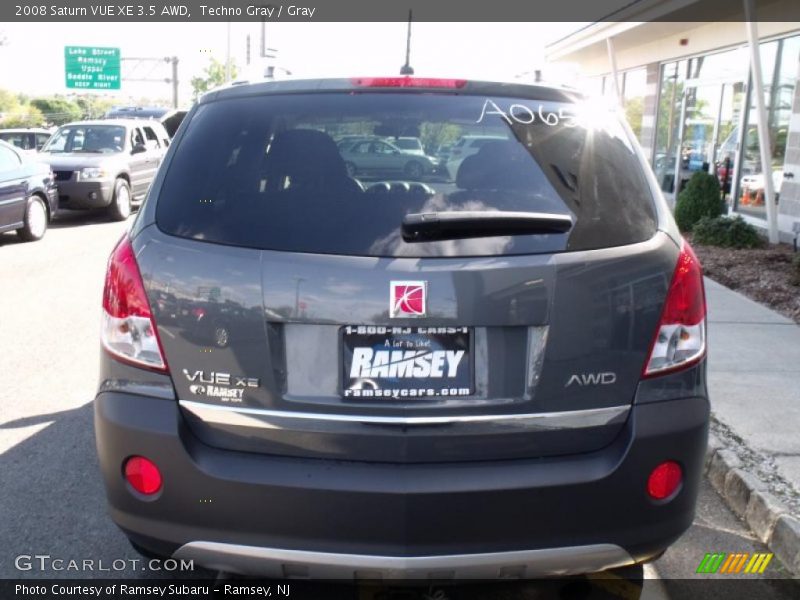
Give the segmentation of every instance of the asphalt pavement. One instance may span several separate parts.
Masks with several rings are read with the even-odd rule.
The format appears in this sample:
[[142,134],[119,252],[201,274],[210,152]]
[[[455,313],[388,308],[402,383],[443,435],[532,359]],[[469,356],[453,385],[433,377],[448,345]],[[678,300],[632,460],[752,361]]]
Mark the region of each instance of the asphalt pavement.
[[[99,319],[106,260],[114,244],[130,223],[112,223],[99,216],[71,213],[58,220],[40,243],[20,243],[14,234],[0,234],[0,442],[0,578],[159,578],[166,574],[130,561],[141,560],[108,517],[95,454],[91,403],[97,381]],[[556,590],[549,584],[521,582],[399,591],[367,586],[355,588],[336,586],[304,595],[301,583],[293,597],[412,598],[443,600],[462,598],[544,598],[548,597],[669,598],[737,598],[729,590],[730,576],[695,574],[698,565],[707,552],[769,552],[741,521],[730,511],[707,481],[703,484],[694,526],[654,564],[568,582]],[[742,575],[734,583],[754,598],[797,598],[786,585],[787,572],[775,558],[763,576],[752,576],[744,589]],[[43,569],[21,557],[36,555],[77,560],[83,567],[89,559],[92,568],[80,570]],[[181,576],[210,577],[213,573],[198,571]]]

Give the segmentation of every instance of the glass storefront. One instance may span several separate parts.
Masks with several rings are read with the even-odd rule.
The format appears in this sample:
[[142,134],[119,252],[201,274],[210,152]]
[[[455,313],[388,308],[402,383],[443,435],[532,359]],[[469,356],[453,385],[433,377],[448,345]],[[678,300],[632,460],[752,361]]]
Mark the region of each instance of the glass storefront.
[[694,172],[702,170],[717,174],[724,191],[730,192],[735,157],[737,130],[745,87],[744,80],[747,75],[747,50],[743,47],[732,50],[662,65],[661,89],[656,134],[656,149],[653,166],[663,190],[671,193],[682,188]]
[[[798,61],[800,57],[800,35],[760,44],[762,74],[771,156],[772,176],[776,202],[780,202],[780,191],[783,180],[783,168],[795,86],[798,72]],[[751,96],[745,122],[739,185],[736,194],[735,210],[760,218],[766,218],[766,208],[764,202],[764,179],[757,126],[757,112],[755,106],[755,99]]]
[[662,189],[667,192],[672,192],[674,188],[675,172],[675,165],[679,140],[681,110],[688,65],[688,61],[684,60],[663,65],[661,71],[659,104],[657,116],[655,151],[653,158],[653,168]]
[[[742,46],[731,50],[663,64],[661,70],[653,167],[663,191],[672,193],[682,188],[694,172],[704,170],[717,175],[728,204],[736,211],[765,219],[763,170],[761,164],[755,104],[746,84],[750,75],[748,46]],[[774,183],[777,202],[783,178],[783,167],[800,55],[800,34],[790,37],[761,43],[760,50]]]

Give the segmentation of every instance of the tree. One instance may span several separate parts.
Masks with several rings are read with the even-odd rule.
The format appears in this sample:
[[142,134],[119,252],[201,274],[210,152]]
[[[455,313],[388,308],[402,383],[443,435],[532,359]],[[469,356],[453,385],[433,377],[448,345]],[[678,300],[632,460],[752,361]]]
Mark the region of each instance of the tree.
[[20,104],[18,96],[12,92],[6,90],[0,89],[0,113],[10,112],[18,108]]
[[455,142],[461,136],[461,127],[454,124],[424,122],[420,128],[420,136],[421,142],[427,152],[431,152],[437,149],[442,145]]
[[44,125],[46,120],[40,110],[29,105],[20,105],[5,114],[5,117],[0,122],[0,127],[5,128],[32,127],[40,127]]
[[113,100],[106,97],[91,95],[86,95],[76,98],[75,102],[82,113],[81,118],[90,119],[102,118],[104,114],[110,110],[115,104]]
[[[194,77],[190,80],[193,90],[193,96],[195,100],[201,95],[209,90],[224,84],[226,82],[225,71],[226,71],[225,64],[211,56],[209,65],[203,70],[203,76]],[[237,76],[237,69],[235,62],[231,61],[230,69],[231,73],[231,79],[234,80]]]
[[624,108],[626,119],[637,139],[640,139],[641,133],[644,101],[644,97],[637,96],[624,101]]
[[46,97],[35,98],[30,101],[30,105],[40,110],[48,122],[57,125],[61,125],[73,121],[80,120],[82,116],[82,112],[79,106],[75,103],[67,99],[56,96]]

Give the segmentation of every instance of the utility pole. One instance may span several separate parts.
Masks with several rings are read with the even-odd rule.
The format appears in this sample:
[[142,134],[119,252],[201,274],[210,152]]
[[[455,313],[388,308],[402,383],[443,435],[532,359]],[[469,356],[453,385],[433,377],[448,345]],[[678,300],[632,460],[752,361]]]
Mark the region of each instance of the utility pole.
[[177,109],[179,105],[179,100],[178,89],[179,85],[178,76],[178,58],[174,55],[170,60],[172,67],[172,80],[173,102],[173,108]]
[[266,18],[262,17],[261,22],[261,27],[260,50],[260,57],[264,58],[267,56],[266,35]]
[[227,22],[226,33],[226,51],[225,74],[225,82],[230,84],[231,78],[231,59],[230,55],[231,35],[231,26],[230,22]]

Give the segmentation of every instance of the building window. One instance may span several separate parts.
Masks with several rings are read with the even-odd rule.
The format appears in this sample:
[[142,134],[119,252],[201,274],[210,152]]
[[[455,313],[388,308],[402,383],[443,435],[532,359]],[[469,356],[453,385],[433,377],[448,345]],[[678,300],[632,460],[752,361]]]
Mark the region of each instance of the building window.
[[625,72],[623,80],[623,108],[628,122],[630,126],[637,138],[641,143],[642,121],[646,91],[647,72],[646,68],[641,68]]
[[[760,44],[760,51],[768,134],[771,153],[773,187],[778,202],[783,181],[783,170],[795,88],[798,72],[798,61],[800,57],[800,35]],[[736,206],[737,211],[761,218],[766,218],[766,210],[764,202],[764,170],[762,166],[757,125],[758,119],[754,98],[751,92],[742,142],[740,177]]]
[[655,153],[653,159],[653,167],[661,188],[666,192],[673,192],[675,175],[675,164],[679,142],[681,110],[688,63],[685,59],[677,62],[662,65],[660,85],[660,96],[657,117]]
[[662,70],[656,137],[656,152],[653,165],[663,190],[672,193],[677,182],[679,192],[694,172],[703,170],[717,175],[725,194],[730,193],[736,154],[739,123],[744,100],[745,82],[747,75],[747,48],[740,47],[735,49],[663,65]]

